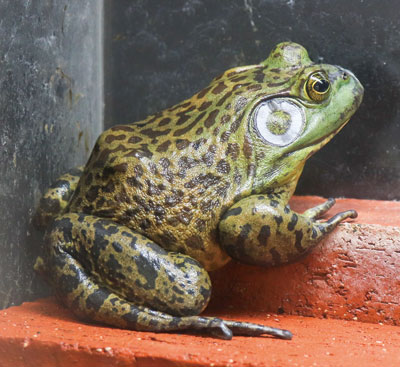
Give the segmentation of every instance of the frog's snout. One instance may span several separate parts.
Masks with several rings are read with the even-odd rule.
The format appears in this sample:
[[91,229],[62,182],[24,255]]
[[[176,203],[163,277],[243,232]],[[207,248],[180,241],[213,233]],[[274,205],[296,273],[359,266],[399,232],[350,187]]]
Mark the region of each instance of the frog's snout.
[[364,94],[364,88],[363,86],[356,76],[349,70],[339,67],[341,71],[341,78],[343,81],[347,81],[350,79],[353,83],[354,87],[353,88],[353,92],[356,97],[357,107],[360,105]]

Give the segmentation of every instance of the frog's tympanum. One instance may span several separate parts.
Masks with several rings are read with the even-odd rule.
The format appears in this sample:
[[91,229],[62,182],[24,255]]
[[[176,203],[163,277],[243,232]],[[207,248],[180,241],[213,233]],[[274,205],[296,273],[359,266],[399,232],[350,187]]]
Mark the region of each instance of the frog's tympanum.
[[40,224],[47,227],[45,256],[37,260],[36,269],[45,274],[60,300],[79,317],[118,327],[144,331],[200,330],[213,336],[229,339],[234,335],[252,335],[270,334],[285,339],[291,339],[291,332],[255,324],[198,316],[210,300],[211,286],[208,272],[221,267],[233,258],[239,262],[268,267],[292,262],[302,257],[343,220],[358,215],[352,210],[342,212],[325,221],[317,219],[334,204],[334,199],[300,214],[293,212],[288,205],[306,160],[328,142],[349,120],[361,103],[364,89],[352,73],[338,66],[312,63],[302,45],[287,42],[277,45],[267,59],[259,64],[231,69],[214,79],[209,86],[189,99],[136,123],[114,126],[99,137],[85,168],[65,174],[42,199],[37,218]]

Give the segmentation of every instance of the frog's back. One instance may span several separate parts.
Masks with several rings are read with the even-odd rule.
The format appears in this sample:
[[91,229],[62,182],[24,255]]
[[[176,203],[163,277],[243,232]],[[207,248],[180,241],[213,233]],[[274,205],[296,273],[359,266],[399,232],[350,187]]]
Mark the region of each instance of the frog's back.
[[202,262],[209,270],[224,265],[228,258],[219,247],[216,230],[220,216],[229,207],[246,191],[250,190],[254,166],[248,166],[247,161],[252,152],[240,146],[236,139],[230,140],[230,136],[242,128],[243,140],[249,139],[245,135],[245,129],[225,111],[216,108],[211,110],[204,107],[210,105],[199,96],[140,122],[128,125],[118,125],[104,132],[99,138],[97,142],[69,206],[69,211],[81,212],[111,219],[138,231],[152,239],[168,250],[186,253]]

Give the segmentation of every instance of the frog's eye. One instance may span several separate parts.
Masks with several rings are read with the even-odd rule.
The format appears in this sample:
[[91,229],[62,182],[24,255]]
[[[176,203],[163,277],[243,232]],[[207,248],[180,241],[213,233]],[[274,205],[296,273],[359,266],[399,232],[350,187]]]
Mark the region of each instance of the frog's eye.
[[302,107],[291,100],[286,98],[273,98],[275,99],[266,100],[260,103],[255,110],[254,119],[254,125],[259,135],[267,142],[277,146],[285,146],[296,140],[303,130],[305,122],[305,115]]
[[325,100],[329,96],[330,88],[330,82],[327,76],[322,72],[317,72],[312,74],[311,74],[305,85],[305,90],[307,95],[311,100],[319,102]]

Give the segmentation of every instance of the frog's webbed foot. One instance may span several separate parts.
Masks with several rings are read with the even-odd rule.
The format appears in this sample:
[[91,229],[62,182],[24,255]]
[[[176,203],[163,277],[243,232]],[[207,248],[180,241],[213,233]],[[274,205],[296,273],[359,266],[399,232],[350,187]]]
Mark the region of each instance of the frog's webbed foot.
[[309,252],[324,236],[330,232],[342,221],[347,218],[354,218],[358,215],[353,209],[339,213],[326,221],[319,220],[335,203],[335,199],[330,199],[324,203],[308,210],[301,214],[292,211],[286,202],[273,195],[252,195],[235,203],[231,208],[224,213],[219,224],[219,237],[221,245],[232,258],[244,263],[270,267],[295,261]]
[[355,210],[349,210],[342,212],[338,213],[326,221],[318,220],[322,215],[326,213],[329,209],[333,207],[335,203],[335,199],[329,198],[327,201],[321,204],[307,210],[303,214],[303,216],[307,217],[313,221],[318,229],[323,233],[328,233],[332,231],[339,223],[348,218],[355,219],[358,215]]

